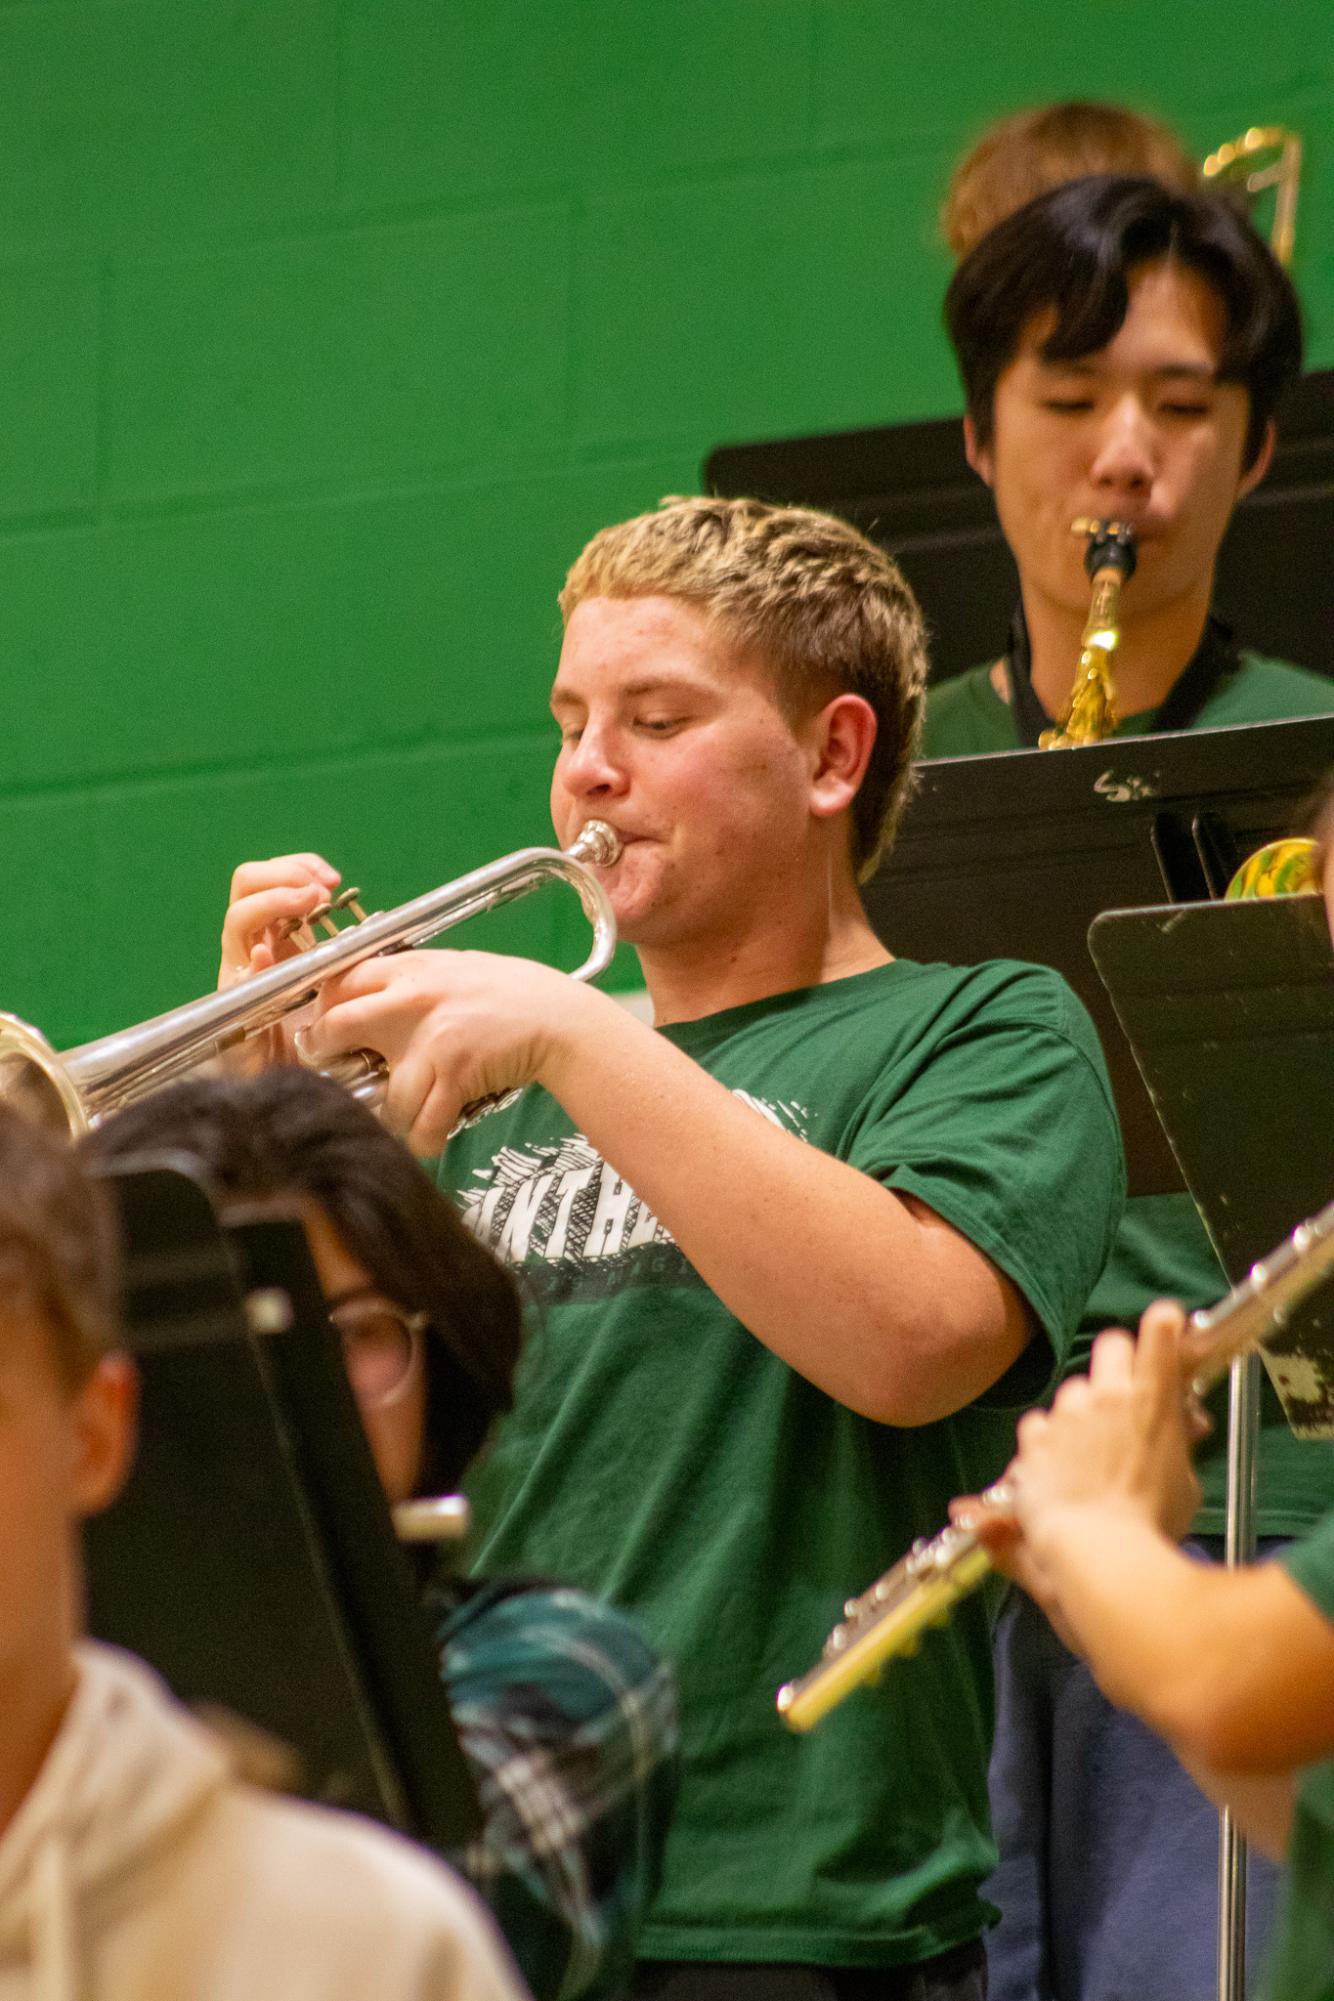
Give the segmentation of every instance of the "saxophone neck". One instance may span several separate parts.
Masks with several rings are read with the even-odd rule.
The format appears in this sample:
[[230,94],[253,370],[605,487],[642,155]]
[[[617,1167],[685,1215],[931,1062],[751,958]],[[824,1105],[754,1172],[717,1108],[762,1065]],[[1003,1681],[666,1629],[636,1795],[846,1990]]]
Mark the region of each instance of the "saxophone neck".
[[1109,567],[1095,573],[1089,611],[1081,638],[1081,651],[1096,647],[1109,657],[1117,648],[1120,638],[1120,601],[1123,579],[1120,570]]
[[1072,531],[1088,536],[1085,565],[1091,584],[1091,598],[1070,698],[1057,724],[1039,737],[1040,748],[1073,747],[1102,740],[1113,733],[1118,723],[1111,663],[1120,639],[1119,607],[1122,587],[1135,570],[1136,550],[1133,530],[1121,522],[1080,520],[1072,524]]

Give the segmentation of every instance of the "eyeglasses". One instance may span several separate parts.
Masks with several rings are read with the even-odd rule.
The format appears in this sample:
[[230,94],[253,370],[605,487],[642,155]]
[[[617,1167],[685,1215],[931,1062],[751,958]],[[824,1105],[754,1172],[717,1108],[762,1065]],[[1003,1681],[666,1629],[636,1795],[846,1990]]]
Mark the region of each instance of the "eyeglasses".
[[340,1335],[348,1378],[359,1404],[364,1408],[379,1408],[392,1404],[404,1394],[421,1363],[423,1335],[430,1317],[423,1311],[410,1312],[376,1295],[344,1300],[330,1309],[329,1320]]

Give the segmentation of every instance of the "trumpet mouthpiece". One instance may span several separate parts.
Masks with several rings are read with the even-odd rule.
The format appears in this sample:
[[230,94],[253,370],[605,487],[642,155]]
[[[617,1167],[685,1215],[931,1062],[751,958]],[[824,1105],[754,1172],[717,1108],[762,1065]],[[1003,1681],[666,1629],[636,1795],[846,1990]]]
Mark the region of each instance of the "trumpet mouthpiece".
[[597,819],[587,821],[569,852],[575,858],[602,867],[612,866],[619,858],[622,850],[620,838],[608,824]]

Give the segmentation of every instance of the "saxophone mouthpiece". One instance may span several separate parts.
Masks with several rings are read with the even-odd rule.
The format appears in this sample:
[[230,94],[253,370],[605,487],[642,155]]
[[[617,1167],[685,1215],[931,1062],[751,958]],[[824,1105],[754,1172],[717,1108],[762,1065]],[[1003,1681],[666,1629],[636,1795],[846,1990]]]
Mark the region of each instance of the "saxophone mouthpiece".
[[1084,560],[1086,572],[1091,579],[1101,571],[1114,570],[1124,584],[1133,576],[1137,562],[1136,534],[1132,526],[1118,521],[1081,517],[1071,523],[1071,532],[1086,537],[1088,542]]

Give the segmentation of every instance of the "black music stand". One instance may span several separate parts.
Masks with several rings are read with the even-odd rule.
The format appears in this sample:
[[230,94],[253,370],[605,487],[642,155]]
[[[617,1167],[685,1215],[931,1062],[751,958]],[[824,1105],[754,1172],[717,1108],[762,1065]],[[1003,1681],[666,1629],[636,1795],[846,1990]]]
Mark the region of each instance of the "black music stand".
[[[1107,912],[1091,927],[1090,948],[1221,1262],[1234,1281],[1334,1193],[1334,1124],[1327,1115],[1334,1091],[1334,965],[1323,898],[1290,896],[1244,902]],[[1307,1437],[1334,1437],[1334,1383],[1327,1365],[1334,1338],[1334,1289],[1326,1285],[1299,1308],[1281,1335],[1271,1336],[1261,1357],[1293,1427]],[[1261,1391],[1256,1358],[1235,1362],[1230,1379],[1226,1551],[1229,1565],[1254,1557],[1254,1466]],[[1247,1844],[1227,1812],[1221,1818],[1219,1896],[1219,1995],[1234,1996],[1245,1990]]]
[[[1229,1278],[1235,1283],[1306,1216],[1314,1214],[1334,1196],[1334,964],[1323,899],[1309,895],[1105,913],[1092,926],[1089,946],[1187,1184]],[[1334,1437],[1334,1381],[1327,1380],[1325,1359],[1334,1343],[1334,1290],[1326,1286],[1297,1310],[1287,1328],[1268,1344],[1262,1357],[1293,1429],[1301,1435]]]
[[1120,1113],[1132,1195],[1180,1190],[1183,1180],[1086,945],[1089,926],[1101,912],[1131,905],[1191,902],[1217,896],[1247,853],[1290,828],[1302,804],[1334,760],[1334,716],[1122,740],[1057,752],[1027,751],[925,762],[893,850],[862,892],[870,920],[891,951],[911,959],[965,964],[1005,956],[1054,966],[1080,995],[1099,1031]]
[[397,1542],[299,1222],[270,1218],[221,1226],[193,1162],[177,1158],[101,1170],[120,1203],[126,1254],[126,1322],[143,1384],[137,1461],[122,1497],[87,1528],[90,1631],[147,1658],[183,1701],[238,1716],[295,1757],[294,1788],[309,1797],[366,1812],[437,1849],[456,1850],[477,1832],[480,1814],[410,1570]]

